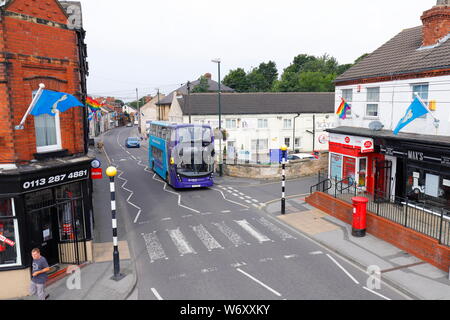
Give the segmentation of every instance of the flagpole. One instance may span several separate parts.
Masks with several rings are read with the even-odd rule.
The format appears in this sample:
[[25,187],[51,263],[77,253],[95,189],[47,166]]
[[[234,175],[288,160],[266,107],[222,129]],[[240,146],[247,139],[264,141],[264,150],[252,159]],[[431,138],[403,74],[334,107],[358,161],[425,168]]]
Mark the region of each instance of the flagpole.
[[18,126],[15,126],[15,130],[23,130],[24,128],[24,124],[28,116],[31,112],[42,94],[43,90],[44,90],[45,86],[42,82],[40,85],[39,83],[39,88],[30,105],[27,111]]

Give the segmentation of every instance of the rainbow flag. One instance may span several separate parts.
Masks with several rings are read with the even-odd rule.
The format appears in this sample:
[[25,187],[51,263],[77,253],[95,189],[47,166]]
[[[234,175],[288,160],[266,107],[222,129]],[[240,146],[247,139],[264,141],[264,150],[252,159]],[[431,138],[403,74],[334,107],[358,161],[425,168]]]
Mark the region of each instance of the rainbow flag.
[[341,119],[346,119],[347,115],[347,111],[352,109],[351,108],[350,105],[348,105],[346,101],[342,98],[342,101],[336,113],[339,117]]
[[101,110],[100,109],[102,105],[95,100],[89,97],[86,98],[86,102],[87,106],[94,112],[95,111]]

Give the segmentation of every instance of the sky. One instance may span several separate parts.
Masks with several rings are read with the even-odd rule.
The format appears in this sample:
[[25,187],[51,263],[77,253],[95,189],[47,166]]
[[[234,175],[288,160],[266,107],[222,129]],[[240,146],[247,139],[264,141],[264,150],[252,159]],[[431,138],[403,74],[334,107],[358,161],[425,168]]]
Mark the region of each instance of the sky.
[[280,76],[285,68],[291,64],[295,56],[302,54],[321,56],[326,53],[336,58],[340,64],[352,63],[364,53],[371,53],[404,29],[422,25],[420,18],[423,12],[436,4],[436,0],[326,0],[322,1],[288,0],[190,0],[79,0],[82,4],[84,29],[87,33],[86,39],[90,72],[88,79],[88,93],[95,96],[112,96],[125,101],[136,100],[136,88],[140,97],[150,94],[154,95],[158,87],[161,93],[167,94],[189,80],[195,80],[205,73],[211,73],[214,80],[218,80],[218,65],[210,61],[216,58],[221,58],[221,80],[231,70],[239,68],[249,71],[263,62],[275,61]]

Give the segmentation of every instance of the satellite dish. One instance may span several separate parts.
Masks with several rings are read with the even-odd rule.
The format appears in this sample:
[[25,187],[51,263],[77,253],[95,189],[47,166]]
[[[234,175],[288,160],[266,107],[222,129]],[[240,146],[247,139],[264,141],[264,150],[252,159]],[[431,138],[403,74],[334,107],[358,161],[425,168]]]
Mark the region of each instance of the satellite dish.
[[369,128],[374,131],[379,131],[383,129],[384,127],[384,125],[379,121],[374,121],[369,124]]

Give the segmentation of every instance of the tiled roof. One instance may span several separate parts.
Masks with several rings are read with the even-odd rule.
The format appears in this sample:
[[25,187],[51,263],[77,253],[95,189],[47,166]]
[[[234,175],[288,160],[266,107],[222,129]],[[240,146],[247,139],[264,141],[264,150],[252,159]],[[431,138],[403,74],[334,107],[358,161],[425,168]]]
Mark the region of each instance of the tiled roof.
[[336,80],[337,83],[344,81],[384,76],[388,76],[446,68],[450,68],[450,39],[440,45],[433,48],[428,48],[421,49],[423,37],[422,32],[422,26],[406,29],[401,32],[367,57],[341,75]]
[[[227,93],[221,94],[221,110],[222,114],[272,114],[295,113],[334,113],[335,97],[333,92],[327,93]],[[218,95],[213,93],[206,94],[192,94],[190,97],[191,115],[218,115]],[[189,107],[185,94],[178,100],[184,115],[189,114]]]
[[[171,104],[173,100],[173,96],[177,91],[181,94],[188,94],[187,84],[186,84],[181,87],[175,90],[165,97],[164,99],[160,100],[160,104]],[[208,90],[211,92],[217,92],[218,90],[218,82],[214,81],[215,80],[208,79]],[[229,87],[222,84],[221,85],[221,92],[234,92],[235,90]],[[195,80],[197,81],[192,81],[190,87],[192,93],[192,91],[200,82],[200,80]]]

